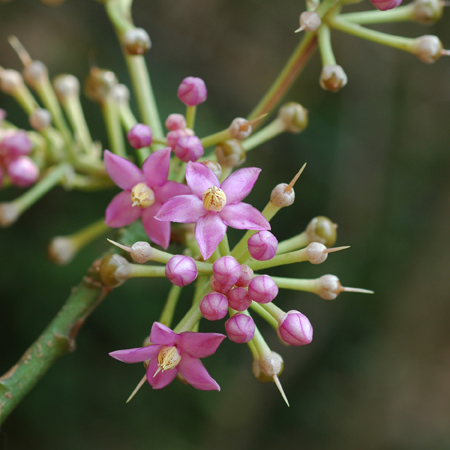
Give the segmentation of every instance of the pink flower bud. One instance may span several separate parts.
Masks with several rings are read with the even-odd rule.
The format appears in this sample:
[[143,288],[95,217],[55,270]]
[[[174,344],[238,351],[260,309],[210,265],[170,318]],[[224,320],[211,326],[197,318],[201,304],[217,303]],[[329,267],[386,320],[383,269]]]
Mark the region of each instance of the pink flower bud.
[[184,136],[193,136],[194,132],[190,129],[186,128],[182,129],[177,129],[169,132],[166,136],[167,141],[167,145],[173,149],[176,145],[179,139]]
[[229,306],[235,310],[240,311],[245,311],[250,305],[252,301],[248,294],[248,290],[243,287],[237,287],[230,290],[228,294],[228,302]]
[[134,149],[138,149],[149,146],[152,141],[152,132],[151,128],[144,124],[137,124],[133,126],[127,134],[127,138],[131,145]]
[[203,316],[208,320],[212,321],[219,320],[225,317],[227,313],[228,309],[228,301],[226,296],[220,293],[215,292],[207,294],[200,303],[200,309]]
[[269,231],[262,230],[250,237],[248,241],[248,249],[251,256],[255,259],[260,261],[264,261],[272,259],[275,255],[278,247],[278,242],[275,236]]
[[171,283],[177,286],[185,286],[189,284],[194,281],[197,277],[197,268],[194,261],[192,257],[181,255],[174,255],[168,262],[165,268],[165,274]]
[[6,118],[7,114],[5,110],[1,108],[0,109],[0,125],[2,121]]
[[383,11],[395,8],[401,4],[402,0],[371,0],[372,3],[378,10]]
[[206,100],[207,96],[207,91],[206,86],[203,80],[199,78],[193,77],[188,77],[183,80],[178,89],[178,97],[185,105],[190,106],[196,106],[202,103]]
[[180,114],[170,114],[166,120],[165,125],[167,129],[172,131],[186,128],[186,121],[184,116]]
[[174,148],[174,152],[179,159],[184,162],[195,161],[203,155],[204,151],[203,147],[200,140],[197,136],[184,136],[179,138]]
[[229,285],[233,286],[239,279],[241,275],[241,267],[237,260],[231,256],[224,256],[215,261],[213,265],[213,272],[215,279],[220,283],[225,285]]
[[313,336],[313,329],[311,324],[307,317],[298,311],[292,310],[279,316],[278,321],[279,326],[277,332],[278,335],[281,340],[289,345],[298,346],[309,344],[312,340]]
[[258,303],[269,303],[277,296],[278,292],[278,287],[269,275],[263,275],[253,278],[248,287],[248,291],[249,297],[253,300]]
[[232,317],[225,323],[225,327],[227,335],[229,339],[236,343],[247,343],[253,338],[255,330],[255,324],[252,318],[244,314],[237,314]]
[[21,156],[9,163],[7,167],[7,172],[12,184],[22,187],[26,187],[31,185],[35,183],[38,178],[39,174],[39,170],[35,163],[27,156]]
[[227,295],[230,290],[233,286],[233,284],[223,284],[217,281],[213,275],[211,279],[210,285],[211,289],[217,292]]
[[248,265],[244,264],[242,265],[241,266],[241,275],[239,279],[235,284],[236,286],[241,287],[247,287],[250,283],[253,278],[254,272]]
[[3,169],[0,166],[0,187],[2,186],[4,175]]
[[13,130],[9,130],[4,133],[4,136],[0,143],[0,155],[4,155],[7,159],[13,159],[30,153],[32,148],[32,144],[28,137],[26,132],[22,130],[17,131]]

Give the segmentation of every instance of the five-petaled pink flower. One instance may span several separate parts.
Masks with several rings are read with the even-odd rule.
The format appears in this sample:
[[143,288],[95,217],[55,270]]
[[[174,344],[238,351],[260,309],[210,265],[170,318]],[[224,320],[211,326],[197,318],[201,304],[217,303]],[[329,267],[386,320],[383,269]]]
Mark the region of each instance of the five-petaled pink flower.
[[238,229],[255,230],[270,230],[270,224],[257,209],[246,203],[241,202],[251,191],[261,170],[257,168],[244,168],[236,171],[221,183],[213,172],[201,163],[189,162],[186,171],[186,181],[192,193],[191,195],[179,195],[170,199],[164,204],[155,217],[157,220],[184,223],[196,223],[195,234],[202,255],[205,260],[211,256],[225,235],[228,226]]
[[170,223],[158,221],[154,217],[163,203],[173,196],[189,193],[189,188],[185,185],[172,181],[167,181],[169,170],[171,148],[165,148],[151,154],[145,161],[141,170],[131,162],[106,150],[104,154],[104,160],[106,171],[115,184],[124,190],[112,199],[106,210],[105,224],[110,227],[116,228],[128,225],[142,217],[143,228],[151,240],[164,248],[168,247],[170,240]]
[[136,363],[150,360],[146,371],[148,383],[155,389],[160,389],[171,383],[179,372],[187,382],[197,389],[204,390],[216,390],[220,391],[220,387],[217,383],[208,373],[199,358],[207,357],[215,353],[225,336],[221,334],[215,333],[184,332],[177,334],[163,324],[155,322],[151,328],[150,341],[153,345],[145,347],[117,351],[110,353],[111,357],[126,363]]

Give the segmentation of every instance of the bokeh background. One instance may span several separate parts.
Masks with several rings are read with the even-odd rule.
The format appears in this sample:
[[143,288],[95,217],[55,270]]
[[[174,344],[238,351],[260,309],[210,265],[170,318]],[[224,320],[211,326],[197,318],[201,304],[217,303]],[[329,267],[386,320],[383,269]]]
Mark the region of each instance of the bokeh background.
[[[350,83],[338,94],[325,93],[319,86],[320,61],[317,53],[286,98],[301,102],[310,112],[310,127],[300,135],[283,135],[251,152],[246,164],[264,169],[249,201],[262,209],[275,183],[288,182],[304,162],[309,163],[296,188],[297,202],[274,218],[273,231],[281,240],[301,232],[312,217],[325,214],[338,224],[338,245],[352,245],[319,266],[301,264],[283,269],[285,275],[314,278],[332,272],[346,285],[374,289],[376,295],[342,294],[332,303],[307,293],[282,291],[277,301],[284,310],[298,309],[308,316],[314,327],[314,343],[302,348],[284,348],[270,329],[260,325],[271,346],[285,357],[285,370],[281,379],[292,407],[286,408],[274,385],[258,383],[251,374],[251,355],[247,348],[224,341],[218,353],[204,362],[221,387],[222,392],[201,392],[175,382],[160,392],[145,386],[129,405],[124,402],[142,375],[142,366],[121,364],[108,356],[108,351],[138,346],[159,314],[169,284],[162,281],[134,280],[115,290],[91,316],[78,336],[78,351],[59,360],[0,429],[0,449],[123,449],[311,449],[441,450],[450,448],[450,154],[450,59],[444,58],[429,67],[412,56],[336,32],[332,34],[337,61],[346,69]],[[300,37],[294,34],[303,3],[291,0],[176,0],[134,1],[135,23],[149,31],[154,45],[147,58],[162,117],[184,110],[176,95],[177,86],[186,75],[203,77],[209,89],[208,101],[198,109],[197,131],[202,136],[226,127],[234,117],[247,115],[281,68]],[[64,191],[58,187],[32,208],[10,229],[0,229],[0,373],[7,371],[52,318],[95,257],[107,247],[101,238],[81,253],[69,267],[56,267],[46,260],[46,245],[53,236],[68,234],[101,217],[114,192],[84,193]],[[48,8],[33,0],[17,0],[0,4],[0,66],[20,69],[19,61],[5,40],[9,34],[17,35],[34,58],[46,62],[51,74],[71,73],[84,80],[91,63],[113,70],[122,82],[129,83],[119,46],[101,4],[86,0],[69,0],[58,8]],[[442,20],[430,28],[411,23],[379,26],[380,30],[412,37],[434,33],[450,48],[450,16],[447,11]],[[106,135],[97,105],[82,98],[92,135],[106,146]],[[2,94],[0,104],[18,126],[27,127],[27,119],[13,101]],[[15,197],[19,191],[0,191],[1,201]],[[222,323],[205,324],[203,330],[221,331]],[[372,8],[367,0],[357,7]]]

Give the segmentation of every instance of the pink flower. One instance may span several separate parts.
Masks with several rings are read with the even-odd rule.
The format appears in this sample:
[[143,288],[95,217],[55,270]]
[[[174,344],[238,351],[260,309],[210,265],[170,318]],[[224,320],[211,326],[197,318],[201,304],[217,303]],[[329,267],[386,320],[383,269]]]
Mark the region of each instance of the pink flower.
[[379,10],[383,11],[395,8],[401,4],[403,0],[371,0],[372,4]]
[[217,383],[208,373],[199,358],[207,357],[215,353],[225,336],[221,334],[215,333],[184,332],[177,334],[163,324],[155,322],[152,327],[150,338],[152,345],[146,347],[115,351],[109,354],[114,358],[125,363],[136,363],[150,360],[147,369],[147,380],[154,389],[160,389],[170,384],[179,372],[187,382],[197,389],[204,390],[216,390],[220,391],[220,387]]
[[189,188],[182,184],[167,180],[169,169],[171,148],[166,148],[153,153],[145,160],[142,170],[129,161],[106,150],[104,154],[105,169],[110,177],[123,191],[113,198],[106,210],[105,223],[108,227],[116,228],[128,225],[141,217],[145,232],[153,242],[166,249],[170,243],[170,224],[155,220],[155,216],[162,204],[172,197],[189,192]]
[[257,168],[244,168],[233,173],[221,184],[213,172],[201,163],[189,162],[186,171],[186,181],[192,193],[191,195],[181,195],[171,198],[164,204],[155,217],[157,220],[184,223],[196,223],[195,234],[202,255],[205,260],[209,258],[225,235],[228,226],[238,229],[255,230],[265,230],[270,229],[270,224],[257,209],[246,203],[241,202],[251,191],[261,170]]

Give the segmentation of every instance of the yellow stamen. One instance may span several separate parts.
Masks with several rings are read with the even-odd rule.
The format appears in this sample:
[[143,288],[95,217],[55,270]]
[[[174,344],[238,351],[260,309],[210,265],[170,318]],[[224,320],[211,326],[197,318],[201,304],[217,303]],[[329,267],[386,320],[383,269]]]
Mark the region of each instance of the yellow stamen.
[[211,211],[220,212],[226,204],[226,196],[223,190],[215,186],[211,186],[213,187],[208,188],[203,195],[203,203],[206,210]]
[[160,371],[164,372],[166,370],[170,370],[176,367],[179,363],[181,359],[181,356],[178,351],[177,347],[173,346],[163,346],[160,351],[158,355],[158,368],[153,377],[155,377]]
[[155,196],[153,190],[146,185],[148,184],[143,183],[139,183],[132,188],[131,193],[132,207],[137,206],[140,208],[146,208],[152,205],[155,201]]

